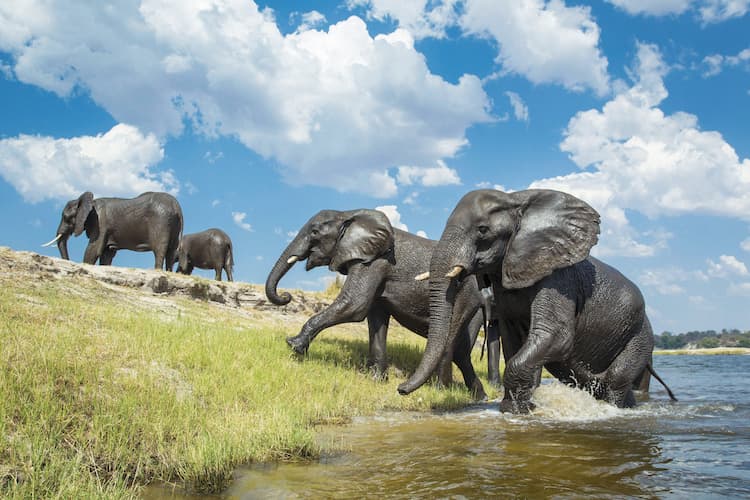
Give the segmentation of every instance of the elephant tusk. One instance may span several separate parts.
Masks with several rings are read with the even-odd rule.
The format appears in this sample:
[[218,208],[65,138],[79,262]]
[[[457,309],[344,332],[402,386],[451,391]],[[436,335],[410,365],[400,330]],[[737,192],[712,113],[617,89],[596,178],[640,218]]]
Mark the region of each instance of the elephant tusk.
[[458,265],[457,264],[454,268],[445,275],[446,278],[454,278],[458,276],[464,269],[462,266]]
[[50,246],[59,240],[62,236],[62,234],[57,234],[57,236],[52,240],[40,246],[45,247],[46,247]]
[[296,263],[299,259],[299,257],[295,255],[293,256],[291,256],[287,261],[288,264],[292,264]]
[[415,276],[414,279],[416,281],[423,281],[429,279],[430,275],[430,272],[428,271]]

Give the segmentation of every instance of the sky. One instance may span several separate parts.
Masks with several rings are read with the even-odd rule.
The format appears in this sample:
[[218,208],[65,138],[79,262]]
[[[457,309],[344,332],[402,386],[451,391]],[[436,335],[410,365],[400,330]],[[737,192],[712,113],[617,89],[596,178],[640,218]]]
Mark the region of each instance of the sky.
[[[473,189],[551,188],[569,192],[590,203],[602,216],[601,234],[592,254],[617,268],[642,289],[655,333],[750,327],[750,0],[336,0],[303,2],[235,0],[121,0],[102,2],[7,0],[0,3],[0,228],[0,245],[59,257],[56,247],[39,247],[54,237],[63,205],[88,190],[99,196],[131,197],[155,189],[175,194],[183,208],[186,234],[218,226],[235,242],[235,280],[262,284],[277,258],[300,227],[320,209],[379,208],[395,226],[437,240],[457,200]],[[320,290],[335,276],[325,268],[307,272],[299,264],[281,281],[281,287]],[[113,265],[152,268],[154,254],[120,251]],[[70,238],[70,258],[81,262],[87,238]]]

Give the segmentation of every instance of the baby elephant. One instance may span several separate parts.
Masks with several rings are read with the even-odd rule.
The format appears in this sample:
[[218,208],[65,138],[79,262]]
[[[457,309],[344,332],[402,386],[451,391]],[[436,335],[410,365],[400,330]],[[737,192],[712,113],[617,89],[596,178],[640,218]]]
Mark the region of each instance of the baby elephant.
[[202,269],[215,269],[215,279],[221,282],[222,269],[226,272],[228,281],[233,281],[232,271],[233,267],[232,242],[228,235],[220,229],[214,228],[200,232],[184,235],[181,240],[177,252],[178,266],[176,272],[190,275],[195,267]]

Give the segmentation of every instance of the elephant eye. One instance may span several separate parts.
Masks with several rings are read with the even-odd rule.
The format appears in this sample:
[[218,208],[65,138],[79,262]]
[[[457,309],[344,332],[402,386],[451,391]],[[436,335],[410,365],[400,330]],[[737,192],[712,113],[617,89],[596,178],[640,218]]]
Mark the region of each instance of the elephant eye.
[[490,231],[489,227],[484,225],[481,225],[477,228],[480,235],[486,235]]

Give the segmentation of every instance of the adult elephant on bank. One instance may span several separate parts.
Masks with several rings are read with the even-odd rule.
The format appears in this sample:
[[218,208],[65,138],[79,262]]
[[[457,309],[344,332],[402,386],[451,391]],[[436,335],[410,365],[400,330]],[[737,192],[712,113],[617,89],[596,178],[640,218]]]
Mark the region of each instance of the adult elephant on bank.
[[[337,324],[367,320],[369,329],[369,350],[368,363],[379,376],[384,376],[387,368],[386,341],[389,322],[391,317],[410,330],[426,338],[428,326],[428,282],[413,279],[426,271],[436,242],[392,227],[385,214],[375,210],[362,209],[349,211],[323,210],[309,220],[283,252],[268,276],[265,291],[270,301],[278,305],[285,305],[292,299],[289,293],[278,294],[277,287],[280,280],[297,261],[306,260],[306,270],[327,265],[330,270],[347,275],[342,290],[330,306],[310,318],[303,326],[299,334],[286,340],[297,353],[305,353],[311,342],[322,330]],[[468,280],[455,290],[458,297],[455,312],[456,334],[441,357],[441,382],[448,384],[451,358],[461,370],[467,387],[477,398],[484,399],[486,395],[471,363],[470,354],[478,331],[484,320],[480,292],[474,280]],[[495,355],[490,357],[490,378],[498,378],[498,342],[494,342]]]
[[69,260],[67,241],[71,234],[78,237],[85,229],[89,242],[85,251],[83,263],[94,264],[99,260],[100,265],[110,265],[117,251],[123,249],[137,251],[153,251],[155,258],[155,269],[172,270],[183,226],[183,214],[178,201],[171,195],[161,192],[146,192],[132,199],[114,198],[94,198],[92,192],[86,191],[78,199],[70,200],[63,209],[56,237],[44,246],[48,246],[56,242],[62,258]]
[[222,270],[226,273],[228,281],[233,281],[233,254],[231,238],[223,231],[215,227],[201,232],[188,234],[181,238],[177,253],[178,266],[176,272],[190,275],[195,267],[202,269],[215,269],[215,279],[221,282]]
[[399,393],[407,394],[420,387],[434,369],[442,352],[455,333],[451,329],[457,287],[472,275],[492,285],[506,365],[503,381],[505,391],[500,406],[501,411],[525,413],[534,407],[530,401],[537,373],[543,366],[559,380],[588,390],[596,397],[621,407],[634,406],[633,384],[648,370],[653,348],[653,336],[641,293],[635,285],[612,267],[588,255],[599,234],[599,214],[586,203],[568,194],[550,190],[528,190],[510,193],[493,190],[477,190],[464,195],[450,216],[430,263],[430,333],[422,362],[409,380],[399,386]]

